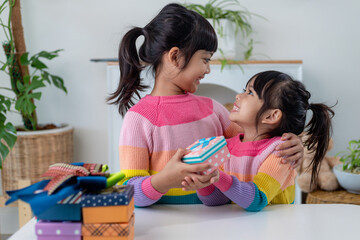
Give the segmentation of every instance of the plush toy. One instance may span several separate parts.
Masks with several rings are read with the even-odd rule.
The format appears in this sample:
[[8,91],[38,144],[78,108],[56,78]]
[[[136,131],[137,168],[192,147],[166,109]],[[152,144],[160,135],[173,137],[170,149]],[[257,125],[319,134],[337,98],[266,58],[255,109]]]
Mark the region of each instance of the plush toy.
[[[302,191],[307,193],[312,192],[317,189],[321,189],[327,191],[333,191],[339,188],[339,184],[335,175],[332,171],[332,169],[335,165],[340,164],[339,157],[325,156],[320,165],[318,177],[317,185],[313,184],[310,187],[311,177],[311,169],[308,167],[314,155],[314,152],[310,152],[305,146],[304,149],[304,156],[302,164],[297,168],[298,174],[297,181],[298,185]],[[332,139],[330,139],[328,151],[332,149],[333,145]],[[306,136],[301,139],[305,140]]]

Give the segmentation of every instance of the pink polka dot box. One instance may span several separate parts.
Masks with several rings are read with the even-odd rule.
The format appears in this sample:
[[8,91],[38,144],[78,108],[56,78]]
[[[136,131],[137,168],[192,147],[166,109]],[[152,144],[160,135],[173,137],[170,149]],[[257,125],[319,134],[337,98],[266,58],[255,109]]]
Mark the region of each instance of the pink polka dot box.
[[226,161],[230,158],[230,155],[227,146],[226,148],[227,142],[223,136],[216,136],[218,137],[213,137],[200,139],[195,142],[186,149],[192,150],[181,159],[185,163],[192,164],[205,163],[209,163],[213,166],[202,174],[209,174],[215,170]]

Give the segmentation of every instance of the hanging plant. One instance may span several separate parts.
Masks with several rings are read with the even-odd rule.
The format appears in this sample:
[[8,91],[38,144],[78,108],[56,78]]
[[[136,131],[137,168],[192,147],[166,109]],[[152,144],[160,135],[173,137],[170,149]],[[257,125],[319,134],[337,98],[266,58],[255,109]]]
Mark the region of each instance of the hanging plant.
[[[184,3],[183,5],[187,8],[196,12],[211,22],[218,36],[219,40],[226,37],[224,26],[221,22],[221,20],[227,20],[232,23],[235,27],[234,36],[230,36],[231,38],[240,37],[242,38],[241,44],[244,49],[243,53],[242,60],[249,60],[252,55],[253,51],[253,47],[254,41],[252,38],[253,29],[250,22],[251,17],[255,16],[263,18],[262,16],[252,13],[242,6],[240,4],[237,0],[209,0],[206,4],[202,5],[203,4]],[[218,51],[219,51],[223,59],[219,59],[222,64],[222,69],[227,63],[226,54],[220,45]]]

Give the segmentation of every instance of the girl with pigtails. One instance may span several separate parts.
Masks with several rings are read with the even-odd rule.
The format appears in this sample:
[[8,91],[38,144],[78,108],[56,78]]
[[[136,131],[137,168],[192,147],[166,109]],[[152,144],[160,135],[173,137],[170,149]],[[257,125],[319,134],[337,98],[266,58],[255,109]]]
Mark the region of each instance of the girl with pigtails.
[[[316,182],[319,165],[327,151],[332,127],[331,120],[334,114],[333,110],[324,104],[309,103],[310,95],[301,82],[294,80],[286,74],[275,71],[267,71],[256,74],[249,80],[243,93],[237,95],[229,119],[243,128],[243,132],[236,136],[227,140],[230,153],[230,160],[224,164],[219,172],[219,180],[213,184],[207,186],[203,185],[196,176],[187,176],[183,182],[184,190],[197,190],[198,196],[203,203],[210,206],[226,204],[231,201],[249,211],[259,211],[269,204],[289,204],[294,202],[295,192],[295,181],[296,171],[291,167],[291,163],[282,164],[276,147],[283,142],[280,137],[284,132],[291,132],[295,134],[300,134],[305,130],[309,137],[304,144],[310,150],[315,152],[310,167],[312,174],[311,183]],[[309,111],[313,112],[311,119],[306,126],[306,116]]]
[[[229,120],[229,112],[219,103],[213,99],[194,95],[202,78],[210,72],[210,60],[213,54],[217,49],[217,38],[214,30],[207,20],[198,14],[178,4],[168,4],[143,28],[135,27],[126,33],[121,42],[119,52],[120,80],[118,88],[108,99],[110,103],[118,105],[119,113],[124,116],[119,143],[120,166],[121,170],[126,176],[121,183],[134,185],[135,192],[134,197],[136,206],[147,206],[157,203],[180,204],[191,204],[200,203],[195,190],[189,191],[182,191],[182,182],[186,176],[196,177],[205,187],[218,179],[219,173],[215,172],[209,176],[195,174],[209,168],[210,164],[189,165],[180,161],[185,152],[184,148],[200,138],[218,136],[232,137],[243,131],[241,127]],[[283,135],[284,143],[278,146],[279,154],[284,157],[283,161],[298,164],[303,154],[303,147],[299,137],[292,133],[288,133]],[[140,77],[140,72],[147,66],[151,66],[155,79],[154,87],[149,95],[141,98],[139,93],[146,88]],[[144,36],[144,41],[138,50],[135,43],[139,36]],[[140,99],[136,104],[134,99]]]

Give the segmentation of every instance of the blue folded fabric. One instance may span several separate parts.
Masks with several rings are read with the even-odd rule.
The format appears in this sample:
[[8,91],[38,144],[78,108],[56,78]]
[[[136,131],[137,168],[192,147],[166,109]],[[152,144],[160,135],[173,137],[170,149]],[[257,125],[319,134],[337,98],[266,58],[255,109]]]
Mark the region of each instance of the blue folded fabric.
[[87,176],[83,177],[75,177],[71,178],[62,184],[55,192],[50,195],[48,195],[47,191],[41,191],[47,185],[50,180],[45,180],[41,181],[29,186],[22,189],[11,191],[6,191],[10,198],[6,203],[7,205],[19,199],[23,200],[25,202],[29,203],[35,215],[37,215],[43,212],[47,209],[53,206],[58,202],[73,194],[77,193],[82,190],[100,191],[102,189],[106,188],[106,177],[102,176]]
[[21,199],[21,196],[25,195],[34,194],[34,192],[38,190],[42,190],[50,181],[51,180],[43,180],[27,187],[21,189],[9,191],[6,191],[6,192],[10,197],[11,198],[7,200],[5,204],[7,205],[19,199]]

